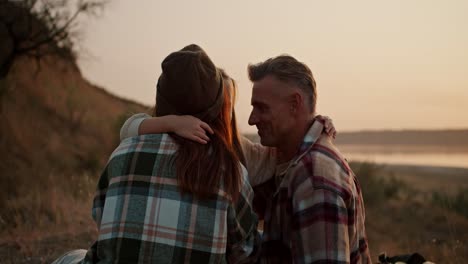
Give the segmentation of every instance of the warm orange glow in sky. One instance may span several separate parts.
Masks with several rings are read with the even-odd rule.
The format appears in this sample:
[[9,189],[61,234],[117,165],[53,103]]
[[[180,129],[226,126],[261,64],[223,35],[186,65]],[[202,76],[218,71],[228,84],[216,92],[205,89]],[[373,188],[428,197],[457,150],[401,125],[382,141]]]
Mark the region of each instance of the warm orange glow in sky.
[[92,56],[84,56],[80,61],[80,66],[86,78],[116,94],[150,105],[154,102],[156,81],[160,73],[160,62],[171,52],[191,43],[196,43],[202,46],[217,65],[227,70],[239,83],[239,94],[236,108],[241,131],[254,132],[255,128],[248,126],[247,121],[251,109],[250,102],[251,84],[248,80],[246,70],[248,63],[255,63],[283,53],[287,53],[306,63],[312,69],[318,85],[318,112],[332,117],[339,131],[352,131],[364,129],[392,129],[419,128],[423,129],[468,128],[468,15],[468,1],[461,0],[439,1],[418,0],[412,1],[399,0],[395,1],[234,1],[125,1],[112,1],[101,18],[87,21],[83,45]]

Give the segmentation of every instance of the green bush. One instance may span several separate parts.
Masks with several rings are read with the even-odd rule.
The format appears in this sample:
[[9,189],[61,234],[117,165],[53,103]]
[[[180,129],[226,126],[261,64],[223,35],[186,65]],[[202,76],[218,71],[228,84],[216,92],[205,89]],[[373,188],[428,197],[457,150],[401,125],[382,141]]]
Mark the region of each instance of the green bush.
[[360,163],[355,162],[350,164],[360,183],[364,199],[367,205],[376,205],[383,204],[387,200],[400,198],[408,189],[407,185],[402,181],[395,178],[392,174],[383,176],[384,166],[373,163],[364,162]]

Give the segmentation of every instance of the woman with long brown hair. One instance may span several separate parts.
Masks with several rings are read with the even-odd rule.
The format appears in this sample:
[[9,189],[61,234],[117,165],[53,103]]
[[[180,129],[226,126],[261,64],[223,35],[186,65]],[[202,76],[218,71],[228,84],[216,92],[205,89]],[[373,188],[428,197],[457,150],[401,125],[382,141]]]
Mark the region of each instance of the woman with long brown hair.
[[[245,162],[240,146],[239,136],[233,114],[232,114],[234,90],[230,79],[223,70],[218,69],[223,85],[223,100],[219,116],[210,121],[209,127],[213,133],[209,145],[203,145],[175,134],[170,134],[180,146],[176,156],[177,178],[180,190],[195,194],[200,197],[206,197],[213,193],[217,192],[221,179],[224,183],[225,191],[229,194],[236,200],[239,193],[241,169],[238,162]],[[155,117],[160,116],[156,112],[157,107],[155,107]]]
[[93,206],[93,217],[98,225],[99,237],[84,258],[83,263],[240,263],[255,262],[258,251],[259,237],[256,229],[257,217],[252,208],[253,191],[248,181],[246,169],[242,165],[238,150],[240,146],[237,131],[232,122],[232,104],[229,84],[204,51],[196,45],[190,45],[165,57],[162,66],[162,73],[158,81],[154,117],[162,117],[172,115],[192,115],[206,123],[211,128],[210,144],[199,144],[174,134],[157,134],[145,135],[124,139],[111,156],[105,169],[100,178]]
[[[207,144],[212,141],[210,135],[214,133],[210,126],[205,122],[194,116],[188,115],[180,115],[152,116],[145,113],[138,113],[127,119],[120,130],[120,140],[140,135],[158,133],[171,133],[199,144]],[[222,74],[225,84],[226,90],[229,94],[230,98],[231,123],[233,143],[235,149],[238,157],[247,170],[251,186],[257,186],[265,182],[273,177],[275,173],[277,162],[276,158],[277,156],[276,149],[260,145],[260,144],[251,142],[248,138],[241,136],[238,131],[234,106],[236,100],[237,86],[235,80],[228,75],[223,69],[218,69]],[[326,116],[319,115],[316,117],[324,123],[325,133],[334,138],[336,135],[336,131],[331,119]]]

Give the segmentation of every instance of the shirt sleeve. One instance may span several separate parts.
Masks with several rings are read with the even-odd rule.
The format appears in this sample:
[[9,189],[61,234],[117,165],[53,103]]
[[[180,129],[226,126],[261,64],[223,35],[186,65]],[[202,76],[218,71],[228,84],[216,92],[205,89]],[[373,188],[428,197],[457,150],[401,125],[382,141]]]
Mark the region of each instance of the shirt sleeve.
[[[106,194],[109,182],[108,171],[108,164],[103,171],[99,179],[94,198],[93,200],[92,213],[93,220],[94,220],[98,229],[100,229],[101,222],[102,218],[102,215],[105,203]],[[96,241],[88,250],[86,254],[84,259],[78,263],[85,264],[98,263],[98,242]]]
[[139,113],[134,115],[127,119],[123,125],[120,130],[120,141],[121,141],[129,137],[134,137],[139,135],[138,132],[139,127],[142,122],[146,119],[151,117],[151,116],[145,113]]
[[92,216],[98,228],[100,227],[102,216],[102,214],[105,202],[107,190],[109,182],[108,171],[108,164],[100,176],[94,197],[93,202],[92,212]]
[[334,263],[339,264],[350,263],[350,243],[348,233],[348,214],[346,205],[342,197],[337,193],[327,189],[313,189],[309,180],[307,180],[296,189],[293,195],[292,241],[293,257],[295,263]]
[[252,208],[253,191],[247,180],[245,168],[242,167],[243,173],[244,174],[241,192],[237,201],[230,206],[227,217],[228,233],[227,258],[229,263],[255,263],[258,258],[260,252],[259,248],[260,242],[260,237],[256,228],[258,223],[258,219]]
[[245,137],[241,137],[241,142],[242,148],[246,161],[246,165],[249,177],[249,181],[252,186],[256,186],[261,184],[265,182],[273,177],[275,172],[277,156],[276,151],[274,148],[265,147],[260,144],[251,142],[250,140]]

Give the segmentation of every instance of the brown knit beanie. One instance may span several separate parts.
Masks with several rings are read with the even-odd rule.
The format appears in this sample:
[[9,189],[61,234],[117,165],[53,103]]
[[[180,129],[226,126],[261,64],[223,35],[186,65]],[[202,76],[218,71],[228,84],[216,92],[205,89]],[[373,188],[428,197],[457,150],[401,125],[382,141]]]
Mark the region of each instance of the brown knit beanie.
[[156,106],[155,113],[156,116],[162,116],[171,114],[180,115],[192,115],[206,122],[211,121],[219,115],[223,101],[223,81],[220,73],[214,64],[203,49],[196,45],[192,44],[183,48],[184,49],[172,53],[163,60],[162,65],[162,72],[157,84]]

